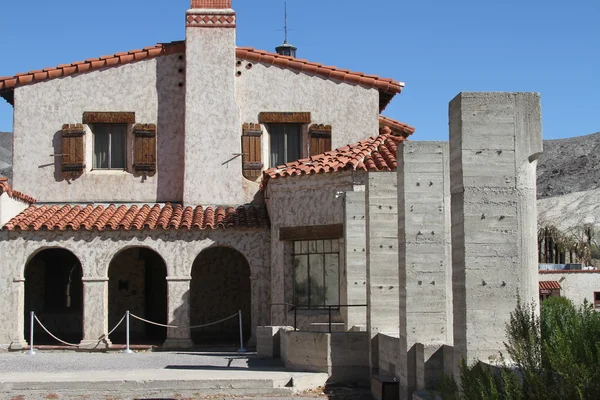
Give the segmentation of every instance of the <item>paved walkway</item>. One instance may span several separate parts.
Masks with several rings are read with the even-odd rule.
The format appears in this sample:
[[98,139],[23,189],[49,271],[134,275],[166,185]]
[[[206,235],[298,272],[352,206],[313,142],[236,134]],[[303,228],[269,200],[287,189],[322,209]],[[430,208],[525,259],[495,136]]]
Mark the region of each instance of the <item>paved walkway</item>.
[[219,395],[224,393],[230,396],[255,396],[281,398],[296,396],[301,392],[312,390],[311,398],[318,397],[317,387],[323,386],[327,378],[326,374],[287,372],[281,364],[272,360],[259,360],[255,354],[187,352],[144,352],[131,354],[117,353],[51,352],[39,352],[32,356],[25,353],[0,353],[0,398],[21,400],[38,399],[196,399],[204,398],[220,399]]

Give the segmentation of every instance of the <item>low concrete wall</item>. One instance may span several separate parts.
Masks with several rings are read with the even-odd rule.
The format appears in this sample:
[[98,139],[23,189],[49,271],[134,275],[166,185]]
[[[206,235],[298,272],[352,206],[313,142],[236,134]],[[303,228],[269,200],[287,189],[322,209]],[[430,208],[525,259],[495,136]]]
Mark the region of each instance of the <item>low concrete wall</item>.
[[256,332],[257,344],[256,346],[257,354],[260,358],[271,359],[280,357],[280,331],[283,329],[289,329],[289,327],[273,326],[258,326]]
[[394,377],[396,376],[396,370],[398,363],[398,359],[400,352],[399,336],[395,336],[384,334],[379,334],[377,337],[379,349],[379,374]]
[[330,333],[295,331],[288,329],[280,329],[280,352],[281,358],[287,368],[298,371],[313,372],[323,372],[328,373],[330,377],[327,383],[352,383],[365,385],[369,384],[369,336],[367,332],[352,332]]

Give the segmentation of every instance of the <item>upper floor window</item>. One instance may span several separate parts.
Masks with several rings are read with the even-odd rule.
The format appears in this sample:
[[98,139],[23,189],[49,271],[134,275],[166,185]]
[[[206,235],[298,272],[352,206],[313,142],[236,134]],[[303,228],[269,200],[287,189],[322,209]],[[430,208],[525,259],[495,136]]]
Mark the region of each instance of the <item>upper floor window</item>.
[[298,160],[302,158],[302,124],[287,124],[269,124],[270,144],[270,166],[273,167]]
[[92,129],[94,140],[94,152],[93,169],[117,169],[122,170],[126,169],[126,144],[127,124],[114,123],[110,124],[93,124]]

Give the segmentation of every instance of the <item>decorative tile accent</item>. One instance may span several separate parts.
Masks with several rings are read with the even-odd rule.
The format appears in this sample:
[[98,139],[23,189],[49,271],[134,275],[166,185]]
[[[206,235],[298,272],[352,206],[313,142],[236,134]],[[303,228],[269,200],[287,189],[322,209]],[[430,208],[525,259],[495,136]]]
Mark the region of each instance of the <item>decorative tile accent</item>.
[[198,8],[199,9],[216,9],[231,8],[231,0],[191,0],[191,8],[194,9]]
[[214,28],[236,28],[236,14],[213,14],[203,13],[201,14],[191,14],[187,15],[186,19],[187,23],[186,26],[189,27]]
[[107,207],[90,205],[84,207],[77,205],[31,206],[8,222],[3,229],[9,231],[70,230],[103,231],[108,230],[117,231],[122,229],[126,231],[155,230],[212,230],[222,228],[265,228],[269,226],[268,217],[264,206],[215,207],[185,207],[168,203],[164,205],[120,206],[111,205]]

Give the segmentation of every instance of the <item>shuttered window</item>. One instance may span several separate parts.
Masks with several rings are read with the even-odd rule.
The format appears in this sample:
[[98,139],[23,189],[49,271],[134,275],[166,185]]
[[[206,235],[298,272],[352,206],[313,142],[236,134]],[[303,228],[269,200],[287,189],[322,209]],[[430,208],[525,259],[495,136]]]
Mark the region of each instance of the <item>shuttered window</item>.
[[262,129],[260,124],[247,123],[243,125],[242,133],[242,153],[243,175],[247,180],[255,181],[260,177],[263,166],[262,157]]
[[309,128],[310,142],[310,156],[321,154],[332,150],[331,129],[331,125],[318,125],[314,124]]
[[157,160],[156,151],[156,124],[137,124],[134,128],[134,170],[140,172],[152,172],[156,170],[156,158]]
[[302,156],[302,125],[298,124],[269,124],[270,144],[270,167],[276,167],[276,166],[299,160]]
[[94,137],[94,169],[111,169],[126,170],[126,146],[127,124],[92,124],[92,130]]
[[65,124],[62,128],[62,172],[81,173],[85,168],[84,134],[83,124]]

